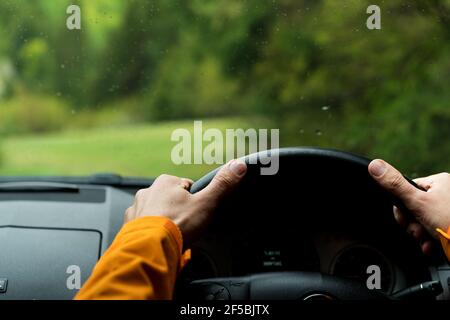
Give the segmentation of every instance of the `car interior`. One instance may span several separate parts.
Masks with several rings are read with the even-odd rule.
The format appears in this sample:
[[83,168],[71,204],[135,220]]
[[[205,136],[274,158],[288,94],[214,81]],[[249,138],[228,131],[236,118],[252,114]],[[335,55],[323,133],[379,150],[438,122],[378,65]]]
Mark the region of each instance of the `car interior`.
[[[0,302],[8,299],[14,312],[29,309],[17,307],[17,299],[36,306],[32,300],[63,300],[118,299],[175,300],[138,303],[152,318],[169,319],[171,315],[184,319],[249,317],[269,320],[285,312],[284,320],[308,313],[308,301],[400,301],[401,316],[416,308],[435,315],[436,306],[450,300],[450,219],[449,215],[450,157],[450,0],[127,0],[0,0]],[[160,218],[139,220],[126,227],[158,228],[152,235],[142,232],[130,241],[121,232],[125,222],[154,214],[166,215],[172,222]],[[382,317],[393,314],[380,308],[350,302],[344,313],[363,317],[378,310]],[[211,204],[199,195],[228,163],[225,174],[206,199],[215,198]],[[185,250],[183,257],[163,250],[152,250],[156,234],[161,242]],[[96,277],[83,288],[120,232],[109,260],[96,269]],[[154,272],[153,266],[163,259],[173,268],[164,273]],[[313,306],[312,315],[325,311],[337,317],[335,310]],[[248,164],[245,176],[238,174],[245,168],[232,160],[239,158]],[[429,192],[414,192],[400,174],[414,187]],[[127,312],[121,302],[110,305]],[[135,267],[140,258],[145,272]],[[403,301],[424,301],[410,304],[404,308]],[[406,199],[407,206],[392,194]],[[434,308],[423,307],[431,300]]]
[[[284,148],[245,157],[250,169],[243,182],[219,207],[206,231],[191,246],[192,258],[179,275],[175,292],[175,300],[263,300],[267,299],[300,300],[416,299],[449,300],[450,266],[437,242],[431,255],[424,255],[416,241],[395,222],[392,212],[392,205],[403,206],[400,202],[376,185],[367,172],[369,159],[342,151],[316,148]],[[66,287],[68,265],[80,266],[82,282],[87,280],[95,264],[111,243],[123,224],[124,211],[133,203],[135,192],[152,184],[152,179],[125,178],[113,175],[97,175],[88,177],[0,177],[0,241],[3,245],[0,257],[0,279],[7,279],[7,289],[0,293],[0,299],[72,299],[77,292]],[[250,160],[279,156],[279,172],[275,175],[259,175],[260,162]],[[204,188],[216,174],[216,169],[195,182],[190,191],[194,193]],[[371,289],[367,286],[374,269],[380,276],[379,287]]]

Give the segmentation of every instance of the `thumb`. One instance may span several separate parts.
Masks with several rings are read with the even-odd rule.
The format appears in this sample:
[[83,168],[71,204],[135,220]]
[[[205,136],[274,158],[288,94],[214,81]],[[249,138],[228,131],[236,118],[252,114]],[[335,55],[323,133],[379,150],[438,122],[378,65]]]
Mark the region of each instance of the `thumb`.
[[396,197],[399,198],[408,209],[413,209],[416,205],[418,198],[423,191],[418,189],[408,182],[404,176],[396,169],[385,161],[378,159],[372,161],[369,165],[368,169],[370,174],[379,185],[392,194]]
[[245,175],[247,171],[247,167],[246,163],[241,160],[231,160],[219,170],[209,185],[199,192],[198,193],[198,197],[208,198],[208,201],[212,201],[213,203],[217,203],[227,194],[233,189],[235,188]]

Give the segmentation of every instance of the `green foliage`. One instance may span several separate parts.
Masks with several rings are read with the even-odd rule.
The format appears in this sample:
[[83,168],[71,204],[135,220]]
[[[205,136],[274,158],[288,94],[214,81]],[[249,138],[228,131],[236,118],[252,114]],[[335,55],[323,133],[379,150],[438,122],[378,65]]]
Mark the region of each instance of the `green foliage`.
[[[154,119],[168,119],[191,118],[195,117],[199,118],[226,115],[233,115],[233,111],[237,111],[234,104],[236,100],[238,86],[220,72],[220,66],[216,60],[212,59],[206,59],[195,63],[189,58],[183,57],[181,50],[170,59],[161,67],[161,74],[150,95],[148,100],[149,106],[147,113],[147,118]],[[179,67],[173,68],[174,63]],[[178,92],[174,96],[173,92]]]
[[70,123],[64,128],[69,129],[80,129],[78,128],[88,129],[112,127],[144,123],[145,118],[143,117],[145,104],[143,100],[137,97],[131,97],[133,98],[122,99],[118,99],[105,104],[94,109],[84,109],[77,111],[73,111]]
[[4,159],[4,156],[2,146],[2,141],[0,141],[0,169],[3,165]]
[[62,100],[52,97],[35,95],[21,94],[13,99],[2,103],[0,110],[0,135],[5,135],[31,133],[40,133],[50,131],[60,130],[69,124],[70,111]]
[[[214,168],[214,165],[174,165],[170,158],[171,150],[175,144],[170,139],[173,130],[180,128],[186,128],[193,134],[193,121],[178,121],[176,122],[165,122],[154,124],[119,126],[108,128],[96,128],[88,131],[77,129],[67,131],[63,133],[50,133],[39,135],[28,135],[7,137],[3,142],[4,157],[3,165],[0,169],[0,175],[88,175],[100,172],[110,172],[143,177],[153,177],[165,173],[187,177],[198,178]],[[223,131],[227,128],[239,127],[246,128],[246,123],[238,119],[226,119],[204,121],[204,129],[212,127]]]
[[[65,9],[73,1],[21,0],[3,0],[0,4],[0,133],[40,132],[68,128],[90,128],[137,124],[147,121],[224,116],[242,116],[252,119],[264,117],[270,121],[268,126],[281,128],[282,145],[314,145],[337,148],[391,160],[410,174],[449,170],[450,82],[450,0],[385,1],[285,0],[264,1],[258,0],[121,0],[76,1],[82,8],[82,32],[68,31],[65,27]],[[377,3],[382,9],[382,30],[366,29],[366,7]],[[14,77],[2,75],[2,65],[14,66]]]

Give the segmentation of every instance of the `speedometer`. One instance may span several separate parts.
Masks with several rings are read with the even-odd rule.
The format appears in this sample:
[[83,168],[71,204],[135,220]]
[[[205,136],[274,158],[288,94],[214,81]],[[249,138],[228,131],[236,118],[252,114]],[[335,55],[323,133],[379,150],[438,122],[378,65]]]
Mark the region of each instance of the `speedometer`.
[[374,248],[366,245],[353,245],[345,248],[337,254],[332,263],[330,273],[333,275],[357,281],[365,285],[372,274],[374,265],[377,273],[375,276],[380,276],[379,281],[381,285],[381,291],[387,293],[391,293],[393,289],[395,280],[395,276],[392,265],[389,261],[381,252]]

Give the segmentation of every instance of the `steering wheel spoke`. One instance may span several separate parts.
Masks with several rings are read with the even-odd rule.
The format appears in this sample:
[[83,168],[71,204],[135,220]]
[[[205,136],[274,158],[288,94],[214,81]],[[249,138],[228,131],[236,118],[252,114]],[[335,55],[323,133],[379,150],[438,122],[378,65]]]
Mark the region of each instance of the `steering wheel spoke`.
[[241,277],[216,278],[197,280],[192,282],[184,289],[185,295],[181,294],[181,298],[187,298],[191,300],[336,300],[359,299],[363,300],[384,299],[389,297],[379,290],[369,290],[357,282],[337,277],[329,276],[314,272],[273,272],[271,273],[262,273]]

